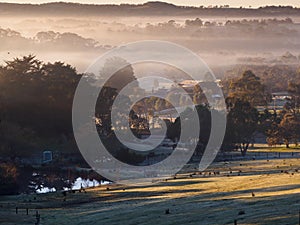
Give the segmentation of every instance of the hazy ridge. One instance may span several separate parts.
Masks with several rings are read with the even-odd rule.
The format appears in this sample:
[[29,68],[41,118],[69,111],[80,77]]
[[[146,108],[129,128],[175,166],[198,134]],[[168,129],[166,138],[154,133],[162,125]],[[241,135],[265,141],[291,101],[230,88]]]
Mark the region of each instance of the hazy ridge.
[[271,6],[261,7],[257,9],[247,8],[229,8],[229,6],[225,6],[217,8],[212,8],[184,6],[179,6],[163,2],[148,2],[143,4],[99,5],[85,4],[56,2],[58,3],[34,4],[24,4],[4,3],[0,3],[0,16],[8,16],[12,15],[17,16],[38,16],[36,15],[44,16],[48,15],[57,16],[131,16],[182,16],[186,15],[193,16],[191,15],[210,16],[225,16],[230,17],[241,16],[245,17],[252,16],[295,16],[300,15],[300,9],[289,6]]

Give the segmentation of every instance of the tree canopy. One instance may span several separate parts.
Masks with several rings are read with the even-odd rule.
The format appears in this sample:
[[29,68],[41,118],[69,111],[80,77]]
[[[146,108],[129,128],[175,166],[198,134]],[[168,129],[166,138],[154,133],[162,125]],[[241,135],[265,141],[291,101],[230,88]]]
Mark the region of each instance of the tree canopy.
[[271,100],[271,96],[267,91],[265,87],[261,82],[260,78],[253,73],[253,72],[249,70],[244,72],[241,77],[234,79],[232,79],[230,84],[229,86],[229,90],[228,97],[232,97],[241,99],[245,101],[247,101],[253,106],[266,106],[268,102],[272,101]]

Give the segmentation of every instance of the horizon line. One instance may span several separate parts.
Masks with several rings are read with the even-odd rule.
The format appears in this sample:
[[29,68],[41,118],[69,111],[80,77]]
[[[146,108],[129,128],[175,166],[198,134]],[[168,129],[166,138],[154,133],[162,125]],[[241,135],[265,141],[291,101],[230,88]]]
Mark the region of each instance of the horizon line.
[[131,3],[127,2],[115,3],[105,3],[85,2],[65,1],[48,1],[44,2],[45,1],[39,3],[35,2],[34,3],[30,2],[16,2],[0,1],[0,4],[6,4],[27,5],[39,5],[56,4],[54,3],[61,4],[71,4],[99,6],[115,6],[130,5],[134,6],[143,5],[149,3],[163,3],[171,5],[178,7],[183,7],[212,9],[226,9],[224,8],[231,9],[256,9],[268,7],[291,7],[296,9],[300,9],[300,6],[294,6],[290,4],[284,5],[272,4],[274,5],[263,5],[256,7],[248,6],[232,6],[229,4],[223,4],[207,5],[209,6],[203,5],[197,5],[199,6],[193,5],[185,5],[173,3],[166,1],[145,1],[142,3]]

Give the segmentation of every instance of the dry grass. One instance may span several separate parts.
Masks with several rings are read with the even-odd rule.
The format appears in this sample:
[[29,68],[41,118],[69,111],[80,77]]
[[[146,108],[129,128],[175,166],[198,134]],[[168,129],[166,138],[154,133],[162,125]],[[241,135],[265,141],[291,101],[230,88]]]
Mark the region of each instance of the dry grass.
[[[0,207],[2,206],[0,214],[0,224],[30,224],[34,224],[35,207],[41,213],[41,224],[52,225],[101,224],[131,224],[159,225],[176,224],[233,224],[234,219],[238,219],[238,224],[281,224],[298,224],[298,215],[300,207],[300,159],[276,159],[272,160],[259,160],[215,164],[208,169],[206,173],[199,174],[195,173],[180,174],[176,178],[149,186],[137,187],[126,187],[115,185],[110,185],[108,190],[104,187],[89,190],[85,193],[68,194],[65,202],[62,193],[39,195],[34,195],[6,197],[0,200]],[[20,208],[31,207],[30,215],[26,217],[26,211],[22,209],[16,217],[15,213],[15,204]],[[165,214],[166,209],[170,209],[170,214]],[[218,171],[219,175],[212,174]]]

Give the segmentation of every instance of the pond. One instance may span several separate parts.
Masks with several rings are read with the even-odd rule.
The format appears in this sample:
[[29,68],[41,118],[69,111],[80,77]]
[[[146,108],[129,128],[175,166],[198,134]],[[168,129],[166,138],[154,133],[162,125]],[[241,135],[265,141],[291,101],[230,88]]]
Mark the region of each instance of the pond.
[[78,190],[82,188],[97,187],[97,186],[110,184],[111,182],[101,176],[92,170],[87,168],[64,168],[46,167],[36,168],[29,167],[21,169],[17,181],[19,189],[18,193],[36,193],[40,194],[45,193],[62,191],[73,190]]
[[[106,185],[112,183],[108,181],[103,181],[101,180],[100,182],[94,179],[92,180],[88,179],[84,179],[80,177],[78,177],[72,184],[70,188],[68,187],[63,187],[63,190],[67,191],[68,190],[79,190],[83,188],[97,187],[101,185]],[[54,187],[46,187],[42,185],[36,185],[35,188],[36,193],[41,194],[46,193],[55,192],[58,190]]]

